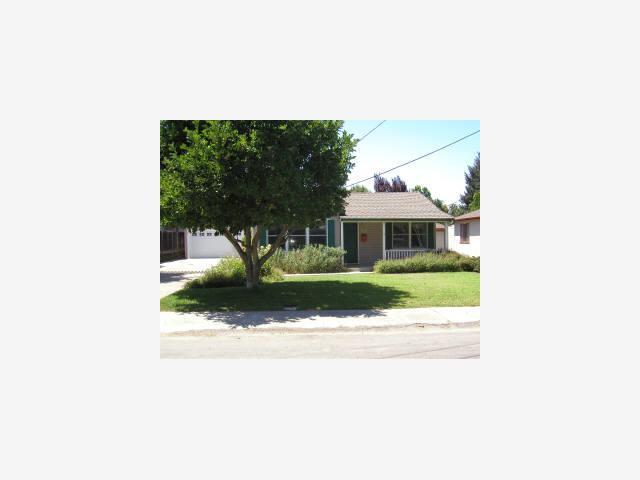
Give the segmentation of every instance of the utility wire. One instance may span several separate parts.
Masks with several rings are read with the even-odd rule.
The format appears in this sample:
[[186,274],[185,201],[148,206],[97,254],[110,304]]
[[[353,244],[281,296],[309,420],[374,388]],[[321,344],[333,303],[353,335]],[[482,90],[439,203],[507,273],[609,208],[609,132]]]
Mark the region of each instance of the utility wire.
[[426,154],[404,163],[383,172],[375,174],[372,176],[362,180],[356,182],[346,186],[345,189],[352,186],[374,178],[377,176],[382,175],[406,165],[428,156],[432,154],[442,150],[463,140],[472,136],[480,132],[480,129],[474,132],[446,145]]
[[387,120],[384,120],[381,122],[359,139],[358,138],[358,142],[362,141],[362,140],[375,130],[385,122]]

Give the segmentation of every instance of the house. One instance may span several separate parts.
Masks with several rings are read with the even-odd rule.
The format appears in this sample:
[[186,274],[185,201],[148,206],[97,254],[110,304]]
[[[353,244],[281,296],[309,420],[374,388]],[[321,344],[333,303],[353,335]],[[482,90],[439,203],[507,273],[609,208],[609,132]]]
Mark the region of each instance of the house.
[[[284,248],[288,250],[311,244],[322,244],[342,247],[345,251],[344,264],[365,267],[372,266],[378,259],[399,259],[412,256],[420,252],[441,250],[446,252],[448,239],[444,232],[445,225],[452,221],[453,217],[437,208],[432,202],[419,192],[380,192],[368,193],[352,192],[346,200],[345,211],[338,215],[328,218],[324,224],[316,228],[303,228],[291,231]],[[263,235],[262,243],[273,243],[279,234],[279,228],[267,228]],[[438,231],[437,223],[442,226]]]
[[[379,259],[398,259],[412,256],[419,252],[448,250],[448,236],[444,234],[446,226],[453,221],[453,217],[437,208],[432,202],[419,192],[382,192],[368,193],[352,192],[347,198],[344,213],[326,219],[325,223],[315,227],[295,228],[290,230],[288,238],[282,248],[287,251],[314,244],[342,247],[347,252],[344,259],[345,264],[366,267],[371,266]],[[202,232],[185,232],[186,258],[199,258],[237,256],[237,252],[224,236],[216,236],[214,230],[206,230]],[[261,245],[274,243],[280,232],[279,228],[270,227],[263,230]]]
[[448,230],[449,244],[449,248],[462,254],[470,256],[480,256],[480,210],[476,210],[454,218],[454,225],[449,226]]

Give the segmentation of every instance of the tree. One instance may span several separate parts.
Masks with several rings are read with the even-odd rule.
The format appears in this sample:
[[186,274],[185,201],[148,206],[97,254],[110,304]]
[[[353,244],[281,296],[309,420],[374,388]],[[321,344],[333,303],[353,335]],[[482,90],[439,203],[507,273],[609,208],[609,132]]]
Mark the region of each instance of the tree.
[[446,204],[440,199],[438,198],[436,198],[432,200],[433,204],[442,211],[446,213],[447,211],[448,213],[448,208]]
[[464,210],[463,206],[458,203],[453,203],[448,206],[448,213],[453,216],[457,216],[461,215],[465,213],[465,208]]
[[187,142],[187,131],[197,129],[199,122],[190,120],[160,120],[160,168],[164,169],[166,160],[173,154],[179,154],[184,153],[183,147]]
[[394,177],[391,183],[385,178],[379,175],[374,175],[374,192],[408,192],[407,187],[405,182],[398,176]]
[[473,199],[473,195],[477,192],[480,192],[480,152],[478,152],[472,165],[468,167],[468,172],[465,173],[465,179],[466,185],[465,192],[460,197],[460,201],[467,210],[468,210]]
[[370,192],[369,190],[366,186],[362,185],[356,185],[352,187],[351,186],[350,192],[361,192],[365,193]]
[[419,185],[415,185],[412,191],[414,192],[418,192],[422,193],[425,197],[431,200],[432,198],[431,193],[427,187]]
[[430,191],[426,186],[416,185],[412,191],[421,193],[427,198],[432,201],[435,206],[444,212],[448,212],[448,207],[441,199],[437,198],[433,199]]
[[473,196],[472,202],[470,203],[469,207],[469,211],[473,211],[481,209],[480,208],[480,192],[475,192]]
[[[172,152],[165,161],[165,167],[161,172],[161,221],[163,225],[177,225],[194,230],[214,229],[224,235],[237,251],[245,266],[247,288],[254,288],[259,284],[261,267],[286,240],[290,228],[316,224],[344,209],[344,201],[348,193],[344,186],[352,166],[353,153],[356,142],[351,135],[343,131],[343,121],[202,121],[198,129],[187,130],[187,141],[182,153]],[[274,243],[262,255],[259,249],[261,234],[269,226],[280,226],[281,230]],[[240,231],[244,236],[241,241],[234,237]]]

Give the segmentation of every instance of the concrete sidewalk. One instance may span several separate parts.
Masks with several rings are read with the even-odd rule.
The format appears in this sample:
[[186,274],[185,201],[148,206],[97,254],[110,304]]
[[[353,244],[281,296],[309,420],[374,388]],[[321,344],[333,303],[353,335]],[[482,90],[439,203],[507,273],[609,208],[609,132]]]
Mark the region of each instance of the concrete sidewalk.
[[283,311],[241,312],[212,312],[192,313],[160,312],[160,333],[202,330],[263,329],[277,330],[302,329],[365,328],[399,326],[419,324],[447,326],[478,325],[480,320],[480,307],[435,307],[425,308],[370,310]]

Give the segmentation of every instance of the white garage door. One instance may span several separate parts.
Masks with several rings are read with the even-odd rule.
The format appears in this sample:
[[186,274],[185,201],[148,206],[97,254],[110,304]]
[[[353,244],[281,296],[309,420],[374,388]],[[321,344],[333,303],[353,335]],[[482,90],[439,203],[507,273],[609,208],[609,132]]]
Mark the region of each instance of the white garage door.
[[207,258],[231,256],[237,256],[237,252],[228,240],[223,236],[215,236],[213,230],[206,230],[203,232],[191,232],[188,237],[188,258]]

